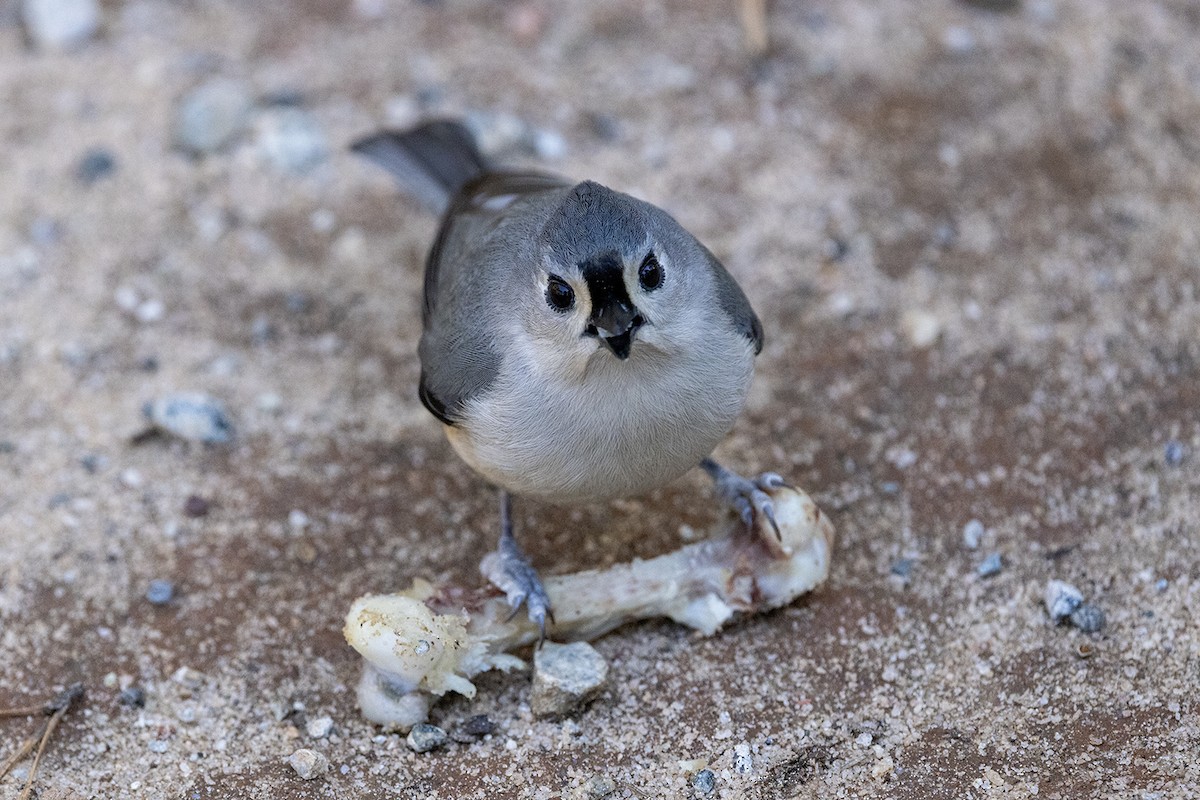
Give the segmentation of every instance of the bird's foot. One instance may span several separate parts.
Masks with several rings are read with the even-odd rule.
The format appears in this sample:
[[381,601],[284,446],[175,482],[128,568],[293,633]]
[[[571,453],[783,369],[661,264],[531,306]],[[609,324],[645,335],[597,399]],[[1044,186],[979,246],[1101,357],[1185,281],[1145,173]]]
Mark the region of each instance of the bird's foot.
[[525,606],[529,620],[539,628],[540,634],[539,645],[545,639],[547,619],[553,624],[553,613],[544,586],[536,571],[513,537],[502,535],[496,553],[481,565],[485,577],[505,594],[511,609],[510,619],[518,612],[521,606]]
[[751,479],[743,477],[723,467],[711,459],[706,459],[700,463],[702,467],[712,478],[718,495],[727,506],[734,510],[743,521],[748,531],[752,530],[757,520],[765,519],[773,531],[777,539],[781,538],[779,526],[775,516],[774,505],[768,490],[789,486],[780,475],[772,472],[765,472]]

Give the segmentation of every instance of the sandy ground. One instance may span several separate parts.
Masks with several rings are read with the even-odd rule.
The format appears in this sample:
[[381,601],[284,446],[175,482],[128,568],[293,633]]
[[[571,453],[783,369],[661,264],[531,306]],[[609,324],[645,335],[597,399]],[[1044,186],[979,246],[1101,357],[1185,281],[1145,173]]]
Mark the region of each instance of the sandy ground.
[[[100,35],[73,53],[27,47],[11,0],[0,11],[0,707],[41,701],[75,680],[89,691],[53,739],[37,780],[40,798],[512,798],[603,797],[696,797],[691,774],[709,764],[718,798],[1181,798],[1198,796],[1200,405],[1200,6],[1193,2],[1028,0],[1024,3],[785,0],[771,4],[772,57],[757,66],[744,54],[734,2],[601,3],[483,2],[105,2]],[[611,662],[611,687],[574,722],[533,721],[527,676],[485,676],[477,700],[439,705],[433,720],[452,731],[471,715],[488,714],[494,734],[423,756],[360,720],[352,697],[359,666],[339,631],[353,597],[406,585],[414,576],[471,581],[497,534],[493,493],[456,458],[416,398],[419,269],[434,223],[344,145],[387,122],[474,111],[512,114],[567,144],[544,149],[544,166],[626,189],[668,207],[724,259],[762,315],[768,339],[746,414],[718,455],[746,472],[775,468],[812,492],[839,528],[833,573],[822,591],[704,641],[669,623],[626,627],[596,645]],[[665,552],[718,514],[700,474],[643,499],[568,512],[521,502],[519,536],[547,574]],[[258,102],[248,128],[221,152],[194,159],[172,145],[178,100],[214,75],[246,80]],[[145,400],[188,389],[224,400],[238,429],[233,444],[213,447],[164,438],[135,443]],[[283,171],[263,157],[263,127],[282,102],[300,106],[324,131],[330,155],[305,173]],[[1050,577],[1073,582],[1108,618],[1097,635],[1050,623],[1040,596]],[[284,760],[301,745],[325,752],[333,769],[302,782]],[[89,183],[78,178],[80,160],[97,147],[112,155],[116,169]],[[0,758],[34,727],[33,721],[0,720]],[[158,607],[144,598],[151,579],[174,581],[175,597]],[[976,518],[986,531],[978,549],[966,548],[961,530]],[[310,741],[305,722],[328,714],[334,733]],[[27,763],[0,782],[0,797],[16,797]],[[117,701],[128,686],[145,690],[144,709]],[[976,568],[993,553],[1003,568],[986,578]]]

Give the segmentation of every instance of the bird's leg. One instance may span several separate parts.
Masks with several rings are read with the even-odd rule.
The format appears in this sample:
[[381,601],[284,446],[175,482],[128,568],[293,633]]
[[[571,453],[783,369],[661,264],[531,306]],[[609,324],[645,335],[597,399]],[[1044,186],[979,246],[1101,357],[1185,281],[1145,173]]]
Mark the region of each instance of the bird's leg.
[[484,572],[486,578],[505,594],[514,615],[523,603],[526,607],[528,618],[539,627],[543,640],[545,636],[547,616],[553,623],[553,614],[543,584],[529,560],[516,541],[513,531],[511,497],[507,491],[500,489],[501,534],[497,550],[498,558],[486,560]]
[[723,467],[711,458],[706,458],[699,464],[713,480],[719,497],[740,516],[748,530],[752,528],[756,520],[760,515],[767,520],[778,538],[780,534],[773,503],[766,490],[789,486],[780,475],[771,472],[763,473],[752,479],[745,478]]

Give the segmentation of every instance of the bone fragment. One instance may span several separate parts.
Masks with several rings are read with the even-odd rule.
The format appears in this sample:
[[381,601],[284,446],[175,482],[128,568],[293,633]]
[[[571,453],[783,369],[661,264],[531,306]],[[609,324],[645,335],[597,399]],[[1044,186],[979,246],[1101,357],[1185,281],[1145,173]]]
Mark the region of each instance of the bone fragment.
[[[716,536],[653,558],[543,580],[555,614],[547,635],[554,641],[591,640],[629,622],[665,616],[709,636],[736,616],[746,616],[786,605],[826,580],[834,532],[828,519],[805,493],[789,486],[770,490],[780,531],[779,535],[761,518],[749,532],[739,519],[724,519]],[[473,698],[475,690],[471,677],[487,670],[524,667],[524,661],[509,653],[538,641],[540,631],[521,613],[513,616],[503,593],[491,586],[470,589],[452,586],[436,587],[418,578],[409,589],[395,594],[364,596],[354,602],[346,618],[344,636],[366,661],[358,690],[359,704],[368,720],[402,731],[424,721],[435,698],[451,691]],[[488,555],[480,567],[486,575],[494,566],[495,554]]]

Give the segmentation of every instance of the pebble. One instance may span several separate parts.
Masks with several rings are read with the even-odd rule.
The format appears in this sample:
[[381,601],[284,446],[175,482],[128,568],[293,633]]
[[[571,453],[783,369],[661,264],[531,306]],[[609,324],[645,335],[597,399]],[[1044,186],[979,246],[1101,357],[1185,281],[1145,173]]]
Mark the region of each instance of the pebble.
[[185,501],[183,508],[183,513],[190,518],[197,518],[205,516],[209,513],[210,507],[209,501],[202,497],[197,495],[190,495]]
[[172,676],[172,680],[181,686],[194,691],[202,687],[205,681],[204,674],[194,669],[187,666],[181,666]]
[[595,775],[588,780],[581,793],[581,797],[590,800],[600,800],[611,796],[618,790],[615,781],[610,777],[603,775]]
[[130,686],[120,691],[117,699],[119,704],[133,708],[140,708],[144,707],[146,698],[145,692],[141,687],[135,686]]
[[29,224],[29,237],[36,246],[47,247],[56,244],[62,240],[64,233],[63,225],[57,220],[51,217],[38,216]]
[[166,605],[174,598],[175,590],[175,586],[171,581],[163,579],[155,579],[150,581],[149,585],[145,594],[145,598],[152,604],[158,606]]
[[559,718],[569,716],[590,702],[603,688],[607,679],[608,665],[602,656],[587,642],[576,642],[566,645],[547,641],[535,653],[530,706],[536,718]]
[[735,745],[733,763],[735,771],[739,774],[747,774],[751,772],[753,768],[753,761],[749,745],[745,743]]
[[715,790],[716,786],[715,775],[710,769],[703,769],[694,776],[691,783],[696,791],[705,796],[712,794]]
[[191,91],[182,98],[176,109],[174,136],[177,147],[195,155],[204,155],[218,151],[230,143],[244,128],[252,108],[251,96],[244,83],[224,78],[216,78],[202,84]]
[[456,728],[456,739],[470,741],[495,733],[496,726],[487,715],[473,715]]
[[1172,467],[1178,466],[1183,462],[1185,454],[1185,449],[1183,444],[1175,439],[1167,443],[1164,448],[1164,458],[1167,465]]
[[937,317],[931,313],[920,309],[909,309],[902,314],[901,326],[905,336],[911,346],[918,349],[923,349],[929,347],[937,340],[941,333],[941,324]]
[[1002,570],[1003,564],[1001,555],[998,553],[992,553],[985,558],[977,567],[977,572],[980,577],[990,577],[996,575]]
[[233,427],[222,405],[211,397],[198,393],[177,393],[164,396],[146,404],[143,410],[145,414],[155,426],[164,431],[185,440],[215,444],[229,442],[233,435]]
[[566,141],[562,135],[554,131],[536,128],[515,115],[475,111],[466,115],[465,122],[480,149],[486,156],[497,157],[520,153],[551,160],[563,157],[567,149]]
[[956,54],[965,54],[973,51],[977,44],[975,34],[969,29],[962,26],[950,26],[944,33],[943,40],[947,49]]
[[962,537],[964,545],[969,549],[978,549],[985,532],[984,524],[978,519],[970,519],[964,526],[962,532]]
[[116,158],[108,151],[101,148],[93,148],[84,153],[76,168],[76,177],[79,182],[85,185],[90,185],[112,174],[116,169]]
[[1083,596],[1079,589],[1062,581],[1051,579],[1047,584],[1044,594],[1044,600],[1047,611],[1054,622],[1059,622],[1068,617],[1083,604]]
[[306,725],[306,732],[310,738],[321,739],[327,737],[331,732],[334,726],[332,718],[328,716],[322,716],[308,721]]
[[157,739],[149,741],[148,745],[148,749],[152,752],[159,754],[167,752],[169,745],[167,741]]
[[98,0],[24,0],[21,5],[21,15],[28,38],[40,47],[56,49],[71,49],[81,45],[91,38],[99,28],[101,16]]
[[329,761],[322,753],[306,748],[301,748],[292,753],[287,760],[288,764],[292,767],[301,779],[309,780],[317,777],[329,770]]
[[906,579],[911,575],[914,565],[914,559],[902,558],[893,562],[890,568],[890,572],[895,576]]
[[1070,623],[1083,632],[1090,633],[1099,632],[1105,625],[1105,615],[1102,609],[1094,605],[1086,603],[1076,608],[1069,616]]
[[258,123],[258,147],[264,158],[275,167],[284,171],[299,174],[307,172],[328,159],[329,148],[324,134],[314,116],[303,109],[292,107],[271,109],[263,114]]
[[418,753],[425,753],[445,746],[449,740],[447,733],[440,727],[426,723],[421,723],[413,726],[406,739],[408,747]]
[[1168,589],[1169,585],[1169,581],[1165,578],[1161,578],[1156,581],[1155,585],[1155,589],[1160,593],[1164,592]]

